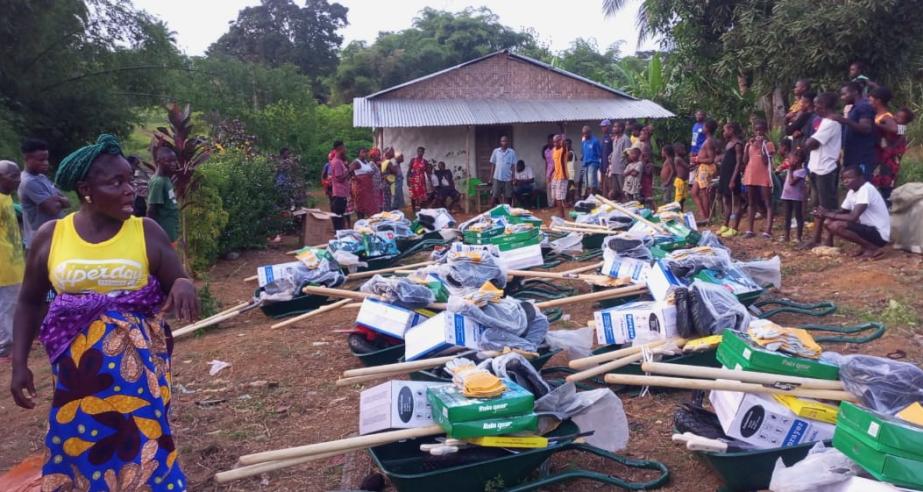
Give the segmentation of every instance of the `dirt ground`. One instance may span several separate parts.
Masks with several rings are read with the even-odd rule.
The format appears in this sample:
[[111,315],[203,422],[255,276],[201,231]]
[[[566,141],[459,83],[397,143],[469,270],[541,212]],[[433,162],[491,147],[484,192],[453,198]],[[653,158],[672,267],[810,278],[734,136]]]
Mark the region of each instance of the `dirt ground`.
[[[353,490],[374,467],[364,451],[302,465],[225,485],[214,483],[213,473],[232,468],[241,454],[342,438],[357,433],[359,390],[378,383],[338,388],[333,383],[342,371],[360,366],[347,348],[344,330],[351,329],[356,310],[340,309],[287,328],[270,330],[271,321],[257,309],[203,333],[177,342],[174,355],[173,431],[192,491],[238,491]],[[806,301],[832,300],[839,305],[838,313],[821,321],[827,324],[847,324],[880,319],[889,327],[884,337],[867,345],[825,344],[829,350],[897,357],[918,364],[923,360],[923,336],[919,325],[923,309],[923,257],[893,251],[880,261],[859,261],[843,256],[829,258],[792,250],[790,246],[755,238],[727,241],[737,259],[783,257],[783,288],[768,295]],[[624,455],[634,458],[657,460],[669,466],[671,481],[663,490],[690,491],[714,490],[721,481],[701,460],[671,442],[672,414],[677,404],[689,398],[688,391],[642,397],[621,394],[631,425],[631,441]],[[17,408],[5,390],[0,397],[4,431],[0,444],[0,472],[41,450],[51,384],[49,366],[40,348],[36,346],[30,363],[36,377],[39,406],[31,412]],[[285,251],[295,245],[292,237],[287,242],[264,251],[247,252],[234,261],[220,261],[208,275],[213,295],[227,308],[250,299],[254,286],[241,281],[260,265],[286,261]],[[599,460],[568,453],[554,457],[551,468],[558,471],[576,465],[635,480],[651,478],[651,473],[603,466]],[[583,304],[566,308],[572,321],[555,323],[552,328],[575,327],[592,318],[593,305]],[[597,490],[605,487],[582,480],[552,490]],[[214,360],[229,362],[230,367],[211,377],[208,362]],[[780,322],[806,323],[818,320],[787,315],[774,318]],[[0,381],[9,381],[9,363],[0,365]],[[565,264],[556,270],[574,269],[580,264]]]

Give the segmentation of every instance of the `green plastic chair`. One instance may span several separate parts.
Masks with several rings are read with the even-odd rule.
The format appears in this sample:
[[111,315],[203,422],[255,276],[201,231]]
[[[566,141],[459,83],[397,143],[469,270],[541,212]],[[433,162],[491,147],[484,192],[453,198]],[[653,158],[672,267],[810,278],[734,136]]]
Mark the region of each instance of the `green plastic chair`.
[[[482,190],[479,188],[482,182],[479,178],[470,177],[472,178],[467,178],[467,182],[464,188],[466,191],[466,205],[468,205],[471,198],[475,199],[477,213],[481,213],[481,194]],[[487,197],[489,198],[489,193],[487,193]]]

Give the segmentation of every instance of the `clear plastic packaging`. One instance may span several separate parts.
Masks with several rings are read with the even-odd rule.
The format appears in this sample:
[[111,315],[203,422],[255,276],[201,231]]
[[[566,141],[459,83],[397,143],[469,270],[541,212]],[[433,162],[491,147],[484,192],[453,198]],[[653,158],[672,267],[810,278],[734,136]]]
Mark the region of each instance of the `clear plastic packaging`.
[[687,278],[704,269],[709,269],[723,272],[729,270],[732,266],[732,260],[727,250],[719,248],[701,247],[687,249],[682,249],[671,252],[664,260],[675,275],[681,278]]
[[538,398],[542,397],[550,391],[550,387],[535,368],[525,357],[518,353],[514,352],[511,352],[492,358],[485,362],[489,365],[491,370],[497,377],[510,379],[531,392]]
[[653,244],[653,238],[649,236],[625,233],[604,238],[602,245],[604,260],[611,261],[618,256],[648,261],[654,260],[650,248]]
[[535,411],[540,417],[540,430],[547,430],[548,426],[544,421],[551,417],[555,422],[571,419],[577,424],[582,432],[595,432],[586,438],[587,443],[610,452],[615,452],[625,449],[629,441],[629,424],[622,404],[617,395],[607,388],[577,392],[574,383],[565,383],[535,401]]
[[897,361],[886,358],[866,355],[844,355],[833,352],[824,352],[821,357],[822,361],[838,365],[840,378],[846,390],[859,398],[865,407],[888,416],[893,416],[914,402],[923,402],[923,370],[911,363]]
[[531,301],[522,301],[509,297],[504,298],[497,302],[490,302],[480,307],[458,296],[450,296],[447,307],[449,311],[461,314],[474,320],[483,327],[479,342],[479,350],[502,350],[506,348],[517,349],[530,352],[537,352],[538,348],[543,342],[550,326],[547,317],[537,309]]
[[701,232],[699,241],[698,242],[698,246],[704,246],[721,249],[728,250],[721,242],[717,235],[710,231],[706,230]]
[[758,260],[743,262],[734,262],[734,265],[747,275],[758,285],[763,287],[768,286],[772,286],[776,288],[781,288],[782,275],[781,272],[781,258],[777,255],[768,260]]
[[375,275],[361,286],[360,290],[363,292],[374,294],[390,301],[395,301],[403,305],[414,308],[425,307],[431,304],[435,301],[435,295],[431,289],[425,285],[412,282],[405,278],[388,277],[384,277],[380,275]]
[[776,461],[769,489],[775,492],[814,492],[824,487],[842,482],[860,473],[862,469],[849,458],[835,448],[826,448],[822,442],[818,442],[809,451],[805,458],[787,468],[780,457]]
[[744,331],[749,325],[751,317],[747,310],[732,293],[720,286],[696,279],[690,287],[690,293],[693,298],[691,311],[694,331],[698,336],[705,336],[720,333],[725,330]]
[[549,244],[552,250],[558,253],[581,253],[583,249],[582,239],[583,241],[583,234],[572,232],[563,237],[550,242]]
[[456,224],[454,217],[444,208],[440,208],[436,209],[422,209],[416,214],[417,222],[427,230],[432,231],[440,230],[444,228],[454,228]]
[[580,329],[568,330],[549,330],[545,336],[545,342],[553,349],[561,349],[565,351],[570,360],[586,357],[592,355],[592,348],[594,343],[595,333],[595,329],[590,327],[585,327]]
[[486,282],[490,282],[498,288],[502,289],[506,286],[507,278],[506,271],[499,259],[499,252],[495,246],[473,246],[454,243],[445,256],[445,264],[439,265],[436,269],[439,277],[445,280],[445,284],[450,293],[454,295],[464,295],[478,289]]

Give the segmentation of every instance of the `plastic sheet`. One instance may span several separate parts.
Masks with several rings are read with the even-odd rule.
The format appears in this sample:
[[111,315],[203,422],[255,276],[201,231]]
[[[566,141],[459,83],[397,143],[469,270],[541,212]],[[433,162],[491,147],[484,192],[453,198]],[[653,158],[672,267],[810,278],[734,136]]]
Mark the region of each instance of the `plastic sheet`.
[[400,253],[397,247],[394,236],[391,232],[369,233],[363,234],[354,230],[337,230],[336,239],[328,241],[328,251],[337,252],[344,251],[355,254],[360,257],[394,256]]
[[780,457],[776,461],[769,489],[775,492],[814,492],[824,487],[842,482],[861,472],[861,468],[849,458],[836,449],[825,447],[822,442],[818,442],[809,451],[807,457],[787,468]]
[[436,209],[421,209],[416,216],[419,224],[429,231],[433,231],[440,230],[447,227],[454,228],[456,224],[454,217],[444,208],[440,208]]
[[474,246],[454,243],[445,256],[445,263],[434,269],[445,282],[446,287],[452,295],[464,295],[479,288],[486,282],[490,282],[495,286],[501,289],[506,286],[507,278],[506,271],[499,259],[499,252],[495,246]]
[[512,380],[532,393],[536,398],[540,398],[548,394],[551,389],[547,382],[541,377],[539,373],[525,357],[518,353],[514,352],[511,352],[492,358],[484,362],[484,365],[489,366],[492,373],[501,378],[507,378]]
[[374,294],[390,301],[395,301],[403,305],[414,308],[424,307],[435,302],[435,294],[428,286],[412,282],[405,278],[385,277],[379,275],[375,275],[361,286],[360,290],[363,292]]
[[484,307],[477,306],[458,296],[450,296],[447,307],[449,311],[459,313],[472,319],[484,327],[479,340],[479,350],[501,350],[505,348],[518,349],[535,353],[544,340],[549,328],[549,320],[529,301],[522,301],[508,297],[496,302],[487,303]]
[[350,272],[356,272],[359,267],[367,267],[367,263],[360,261],[360,258],[356,255],[347,251],[341,250],[333,252],[333,256],[336,261],[341,267],[345,267]]
[[595,329],[590,327],[585,327],[580,329],[570,330],[550,330],[545,336],[545,342],[553,349],[561,349],[565,351],[570,360],[586,357],[592,355],[592,348],[594,343],[595,333]]
[[866,355],[843,355],[833,352],[824,352],[821,357],[821,361],[839,365],[839,375],[847,391],[859,397],[863,405],[870,409],[888,416],[894,415],[913,403],[923,401],[923,370],[911,363],[896,361],[885,358]]
[[728,270],[733,266],[730,255],[727,250],[718,248],[696,247],[696,248],[676,250],[669,254],[664,260],[675,275],[681,278],[687,278],[704,269],[709,269],[723,272]]
[[698,242],[698,246],[704,246],[721,249],[727,250],[728,248],[723,245],[717,235],[710,231],[706,230],[701,232],[700,238]]
[[777,288],[781,288],[782,277],[781,270],[781,258],[777,255],[768,260],[757,260],[745,262],[734,262],[734,265],[746,274],[758,285],[764,287],[770,285]]
[[604,260],[610,261],[618,256],[648,261],[654,260],[650,248],[653,244],[653,240],[650,236],[646,236],[631,234],[620,234],[604,238],[602,245]]
[[693,300],[691,312],[693,322],[694,334],[701,336],[706,336],[720,333],[727,329],[737,331],[745,331],[750,323],[750,315],[747,310],[732,293],[720,286],[696,279],[691,285],[690,292]]
[[553,241],[552,240],[549,244],[552,250],[558,253],[579,253],[583,252],[583,243],[582,245],[583,235],[575,232],[572,232],[561,238]]
[[546,419],[551,418],[557,421],[572,419],[583,432],[595,432],[586,438],[587,443],[610,452],[616,452],[626,448],[630,434],[626,413],[619,398],[608,388],[577,392],[574,383],[565,383],[544,396],[535,401],[535,411],[540,417],[540,428],[546,428]]
[[306,285],[318,285],[333,288],[337,287],[345,283],[345,276],[336,263],[327,261],[318,262],[317,268],[312,269],[300,263],[288,270],[287,275],[277,278],[264,286],[261,295],[265,294],[264,299],[272,302],[276,302],[289,300],[300,293],[300,288]]

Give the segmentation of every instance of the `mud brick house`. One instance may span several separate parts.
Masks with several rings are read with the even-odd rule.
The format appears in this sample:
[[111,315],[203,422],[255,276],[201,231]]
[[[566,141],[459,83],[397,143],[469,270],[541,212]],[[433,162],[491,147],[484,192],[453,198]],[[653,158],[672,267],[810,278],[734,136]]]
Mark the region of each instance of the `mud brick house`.
[[502,136],[507,136],[519,155],[535,172],[537,185],[544,186],[544,162],[540,151],[549,133],[564,132],[572,139],[579,158],[580,128],[588,123],[599,137],[599,122],[604,119],[665,118],[674,115],[652,101],[637,99],[625,93],[505,49],[450,68],[354,100],[354,126],[374,128],[375,146],[391,146],[405,154],[405,167],[418,146],[425,146],[427,159],[446,162],[449,170],[461,166],[469,176],[490,180],[492,169],[488,159]]

